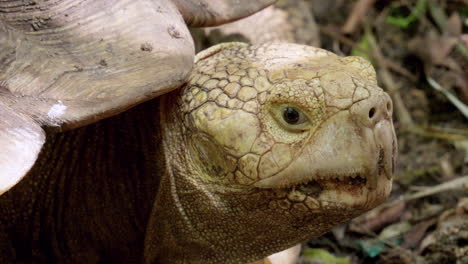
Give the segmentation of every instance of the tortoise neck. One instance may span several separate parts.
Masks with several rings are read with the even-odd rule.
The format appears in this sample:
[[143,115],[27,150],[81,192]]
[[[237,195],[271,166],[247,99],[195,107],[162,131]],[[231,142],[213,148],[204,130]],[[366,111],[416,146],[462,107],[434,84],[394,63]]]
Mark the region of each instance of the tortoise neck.
[[[41,247],[50,247],[51,256],[62,249],[53,247],[80,238],[77,246],[101,245],[113,241],[115,249],[132,243],[141,251],[148,218],[158,186],[160,175],[165,169],[162,160],[161,139],[159,125],[159,103],[157,99],[135,107],[124,113],[88,126],[58,134],[49,134],[45,145],[36,163],[28,175],[17,185],[0,198],[0,224],[4,221],[10,225],[24,226],[18,230],[25,230],[23,239]],[[40,225],[43,230],[52,230],[34,238],[29,229]],[[93,234],[83,240],[82,234]],[[61,227],[68,232],[60,232],[57,226]],[[24,252],[31,252],[32,248],[24,248]]]
[[188,208],[183,208],[187,201],[181,201],[179,198],[179,191],[198,192],[197,185],[190,185],[189,180],[196,178],[191,174],[195,173],[193,159],[189,152],[187,137],[191,137],[190,136],[183,124],[183,115],[179,103],[180,88],[168,94],[161,96],[160,117],[162,144],[165,163],[165,171],[162,175],[146,232],[144,254],[146,263],[185,263],[188,259],[193,260],[193,257],[205,250],[205,247],[199,247],[197,240],[194,236],[194,230],[190,219],[188,219],[184,212]]

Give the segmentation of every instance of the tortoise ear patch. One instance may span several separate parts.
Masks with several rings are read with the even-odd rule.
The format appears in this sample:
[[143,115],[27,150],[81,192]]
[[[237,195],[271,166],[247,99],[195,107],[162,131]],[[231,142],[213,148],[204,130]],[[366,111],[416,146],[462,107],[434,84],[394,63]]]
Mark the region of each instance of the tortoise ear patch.
[[45,141],[45,134],[40,126],[30,119],[15,112],[10,108],[0,102],[0,189],[0,195],[9,190],[24,177],[34,164]]

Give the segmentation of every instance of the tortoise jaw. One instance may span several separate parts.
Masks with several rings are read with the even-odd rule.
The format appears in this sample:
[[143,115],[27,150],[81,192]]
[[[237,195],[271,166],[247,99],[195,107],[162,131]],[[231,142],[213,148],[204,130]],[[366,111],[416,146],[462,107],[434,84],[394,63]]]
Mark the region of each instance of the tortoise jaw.
[[370,189],[367,178],[359,173],[351,175],[342,175],[334,177],[327,176],[325,177],[321,177],[317,176],[307,181],[289,185],[289,186],[274,188],[269,188],[275,191],[280,190],[280,192],[291,193],[295,193],[292,195],[296,195],[302,196],[311,197],[315,199],[319,199],[321,195],[324,191],[331,190],[336,190],[338,189],[345,192],[354,193],[358,193],[361,189],[366,188]]

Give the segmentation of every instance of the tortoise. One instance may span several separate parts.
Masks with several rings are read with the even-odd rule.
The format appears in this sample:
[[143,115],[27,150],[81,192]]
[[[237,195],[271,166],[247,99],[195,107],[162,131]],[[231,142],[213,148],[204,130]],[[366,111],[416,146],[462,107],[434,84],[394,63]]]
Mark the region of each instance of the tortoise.
[[[109,1],[89,1],[83,11],[81,3],[36,1],[28,5],[0,2],[2,33],[0,107],[0,176],[3,193],[0,199],[0,262],[78,263],[244,263],[254,261],[327,232],[330,228],[374,207],[384,201],[390,192],[397,149],[392,120],[392,103],[390,98],[377,84],[375,72],[369,62],[357,57],[341,57],[321,49],[292,43],[267,43],[252,45],[241,43],[220,44],[198,53],[193,64],[193,43],[184,24],[202,26],[213,25],[241,17],[268,5],[269,1],[250,1],[238,6],[234,0],[215,4],[199,0],[197,6],[188,1],[122,1],[109,5]],[[146,27],[148,17],[158,22]],[[122,25],[116,30],[110,29],[113,23]]]

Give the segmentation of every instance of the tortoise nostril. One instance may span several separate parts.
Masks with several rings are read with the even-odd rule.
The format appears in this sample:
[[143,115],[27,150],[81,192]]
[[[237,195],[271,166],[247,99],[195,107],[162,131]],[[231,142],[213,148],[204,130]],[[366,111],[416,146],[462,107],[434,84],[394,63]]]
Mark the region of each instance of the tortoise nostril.
[[365,100],[362,100],[351,106],[351,113],[355,118],[359,120],[361,124],[367,127],[372,128],[376,126],[380,122],[384,120],[391,121],[392,115],[393,110],[394,112],[394,107],[393,103],[390,98],[386,93],[380,92],[376,92],[375,94],[371,95],[371,97]]
[[374,116],[376,111],[375,107],[372,107],[369,111],[369,113],[368,114],[370,119],[372,119]]

